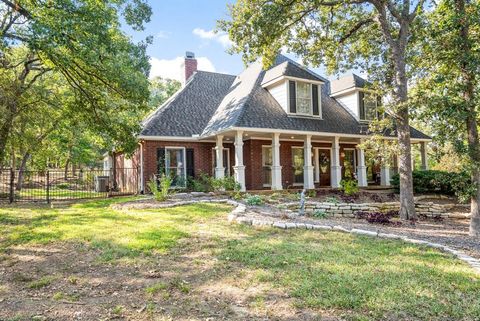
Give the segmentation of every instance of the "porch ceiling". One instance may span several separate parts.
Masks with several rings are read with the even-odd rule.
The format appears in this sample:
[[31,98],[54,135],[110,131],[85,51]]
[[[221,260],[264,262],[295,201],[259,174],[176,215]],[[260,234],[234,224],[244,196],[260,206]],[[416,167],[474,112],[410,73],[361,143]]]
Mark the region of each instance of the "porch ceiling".
[[[243,139],[246,140],[252,139],[257,140],[271,140],[274,132],[264,132],[252,130],[253,131],[243,131]],[[306,135],[297,133],[280,133],[280,141],[304,141]],[[330,143],[334,141],[334,136],[318,135],[312,135],[312,142],[323,142]],[[234,130],[222,133],[224,137],[224,141],[229,142],[233,142],[235,138],[236,132]],[[360,138],[344,137],[338,135],[341,143],[354,143],[356,144],[360,142]],[[212,138],[209,138],[210,141]]]

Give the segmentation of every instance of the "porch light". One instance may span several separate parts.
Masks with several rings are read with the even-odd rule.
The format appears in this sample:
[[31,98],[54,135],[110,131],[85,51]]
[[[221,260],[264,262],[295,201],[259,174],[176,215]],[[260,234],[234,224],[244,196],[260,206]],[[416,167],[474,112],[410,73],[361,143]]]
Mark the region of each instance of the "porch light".
[[296,137],[292,136],[291,135],[291,139],[294,139]]

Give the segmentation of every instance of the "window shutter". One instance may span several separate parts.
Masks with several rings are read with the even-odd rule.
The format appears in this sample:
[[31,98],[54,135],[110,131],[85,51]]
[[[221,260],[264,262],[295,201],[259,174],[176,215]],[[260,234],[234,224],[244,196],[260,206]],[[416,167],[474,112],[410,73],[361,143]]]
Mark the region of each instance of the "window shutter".
[[314,84],[312,86],[312,99],[313,105],[312,103],[313,109],[313,115],[318,116],[319,116],[319,90],[318,85]]
[[194,149],[190,148],[187,148],[186,151],[186,169],[187,177],[193,177],[195,176],[194,167]]
[[289,109],[290,113],[296,113],[296,86],[295,81],[289,81],[289,92],[290,104]]
[[364,99],[364,92],[359,91],[359,116],[360,120],[365,120],[366,118],[365,110]]
[[160,175],[165,173],[165,148],[158,148],[157,151],[157,173],[155,173]]

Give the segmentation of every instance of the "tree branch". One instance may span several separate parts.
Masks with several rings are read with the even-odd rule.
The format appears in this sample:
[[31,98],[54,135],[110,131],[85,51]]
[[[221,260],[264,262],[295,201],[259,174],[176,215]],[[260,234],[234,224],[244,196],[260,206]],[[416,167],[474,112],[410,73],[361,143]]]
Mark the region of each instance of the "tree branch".
[[351,29],[344,35],[340,38],[339,43],[342,44],[350,37],[363,27],[369,25],[375,21],[371,18],[368,18],[368,19],[360,21]]
[[425,2],[425,0],[419,0],[419,1],[415,7],[415,9],[409,14],[408,19],[409,22],[412,22],[418,14],[420,12],[423,10],[423,6]]
[[17,3],[18,2],[14,3],[8,0],[0,0],[2,2],[7,6],[14,10],[14,11],[18,12],[25,17],[30,19],[31,17],[30,13],[19,4]]

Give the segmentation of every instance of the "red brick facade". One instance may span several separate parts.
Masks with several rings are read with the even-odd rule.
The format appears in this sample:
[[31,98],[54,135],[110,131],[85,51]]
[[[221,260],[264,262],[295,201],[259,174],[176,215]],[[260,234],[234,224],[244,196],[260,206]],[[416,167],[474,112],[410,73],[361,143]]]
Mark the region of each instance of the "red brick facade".
[[[186,149],[190,148],[194,150],[194,172],[197,177],[201,172],[213,175],[212,169],[214,165],[213,151],[215,147],[215,143],[201,142],[177,142],[155,141],[145,141],[142,143],[144,166],[144,182],[146,182],[152,178],[157,172],[157,150],[160,148],[164,148],[169,146],[174,147],[185,147]],[[230,151],[230,166],[231,164],[230,172],[233,176],[234,154],[234,147],[232,143],[224,143],[224,148],[228,148]]]
[[[195,176],[202,172],[213,175],[215,142],[178,142],[156,141],[142,141],[143,152],[144,174],[144,182],[147,182],[157,171],[157,152],[158,148],[173,147],[183,147],[194,150],[194,168]],[[271,140],[246,140],[243,147],[245,171],[246,189],[253,190],[265,189],[263,180],[262,155],[262,146],[267,145],[271,145]],[[280,141],[280,158],[282,169],[282,184],[284,188],[292,187],[293,181],[292,147],[297,146],[302,147],[304,142]],[[224,148],[230,149],[230,174],[233,175],[233,167],[235,164],[235,151],[233,143],[224,142]],[[319,147],[330,148],[332,144],[326,143],[317,143],[313,142],[311,147]],[[345,148],[355,148],[355,145],[340,144],[340,155]],[[136,152],[135,156],[139,161],[140,153]],[[340,164],[343,165],[343,158],[341,157]]]
[[193,73],[197,71],[197,60],[193,58],[185,58],[184,63],[184,69],[185,83],[193,74]]

